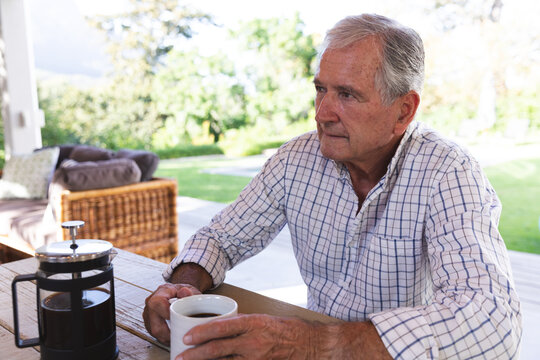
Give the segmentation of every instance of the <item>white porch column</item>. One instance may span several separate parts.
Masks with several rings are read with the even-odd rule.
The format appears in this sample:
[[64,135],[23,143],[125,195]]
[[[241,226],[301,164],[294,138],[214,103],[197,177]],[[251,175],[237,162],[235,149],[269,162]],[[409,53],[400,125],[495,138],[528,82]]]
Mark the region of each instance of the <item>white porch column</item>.
[[4,124],[5,156],[7,161],[11,155],[29,153],[42,145],[40,128],[44,125],[44,119],[42,113],[39,109],[34,69],[34,59],[26,0],[0,0],[0,50],[2,54],[0,58],[0,86],[2,105],[2,116]]

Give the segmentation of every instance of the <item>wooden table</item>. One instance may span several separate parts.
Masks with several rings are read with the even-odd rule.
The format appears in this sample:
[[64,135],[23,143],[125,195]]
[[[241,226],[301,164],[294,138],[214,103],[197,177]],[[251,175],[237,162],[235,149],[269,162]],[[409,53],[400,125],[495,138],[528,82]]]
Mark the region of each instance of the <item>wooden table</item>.
[[[118,359],[139,359],[166,360],[170,358],[168,348],[160,344],[147,333],[142,318],[145,298],[160,284],[164,282],[161,274],[167,265],[126,251],[118,250],[118,255],[113,261],[114,266],[117,333],[117,341],[120,352]],[[16,275],[34,273],[37,269],[38,263],[36,259],[31,258],[0,265],[0,358],[5,359],[40,359],[39,347],[19,349],[15,345],[13,331],[13,315],[11,293],[11,282]],[[296,316],[304,319],[325,322],[334,322],[339,320],[293,305],[269,298],[247,290],[226,284],[223,284],[212,292],[230,297],[238,301],[240,313],[262,313],[283,316]],[[29,338],[38,337],[36,302],[36,286],[29,282],[18,283],[19,318],[21,338]]]

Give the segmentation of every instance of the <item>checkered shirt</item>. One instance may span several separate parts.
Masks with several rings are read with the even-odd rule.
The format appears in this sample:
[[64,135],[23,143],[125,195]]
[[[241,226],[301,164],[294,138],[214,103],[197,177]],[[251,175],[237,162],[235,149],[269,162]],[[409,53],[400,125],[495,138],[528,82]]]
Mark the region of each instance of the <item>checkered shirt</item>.
[[241,193],[236,201],[214,217],[210,224],[197,232],[163,274],[166,280],[181,262],[197,262],[210,273],[215,285],[222,283],[227,270],[264,249],[287,223],[290,230],[294,252],[303,278],[308,288],[308,309],[349,321],[371,320],[391,355],[398,359],[474,358],[489,359],[518,358],[521,335],[521,317],[520,304],[515,291],[506,247],[497,229],[501,206],[496,194],[476,161],[466,151],[417,121],[409,126],[384,176],[369,193],[358,212],[359,200],[353,189],[349,174],[345,166],[322,156],[316,132],[307,133],[285,144],[264,166],[262,170]]

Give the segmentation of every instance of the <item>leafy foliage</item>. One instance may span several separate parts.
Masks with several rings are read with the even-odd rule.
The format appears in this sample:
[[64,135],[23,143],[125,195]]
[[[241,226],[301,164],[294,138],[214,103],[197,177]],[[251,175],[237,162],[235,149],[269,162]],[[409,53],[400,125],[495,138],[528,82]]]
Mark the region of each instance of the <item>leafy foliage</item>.
[[304,25],[298,14],[292,19],[256,19],[242,24],[239,30],[231,32],[233,36],[240,41],[247,58],[252,60],[247,64],[243,64],[241,71],[246,77],[250,84],[249,89],[253,89],[247,95],[247,116],[251,125],[261,121],[271,121],[272,127],[266,130],[271,134],[278,134],[282,128],[293,122],[307,119],[309,114],[313,107],[313,98],[314,94],[312,85],[314,62],[316,57],[315,40],[314,36],[304,34],[303,29]]
[[129,0],[129,11],[119,15],[90,18],[91,23],[106,34],[109,52],[114,68],[109,87],[102,92],[107,98],[107,113],[103,121],[107,123],[112,136],[119,137],[114,140],[138,147],[152,147],[151,138],[164,124],[169,114],[161,112],[158,107],[159,93],[154,92],[158,87],[156,73],[166,57],[181,41],[192,37],[192,22],[211,21],[210,15],[194,10],[182,5],[176,0]]
[[178,0],[129,0],[128,11],[110,16],[96,16],[89,19],[91,24],[105,33],[107,37],[108,51],[112,58],[112,62],[115,68],[115,75],[120,78],[132,80],[138,82],[142,78],[154,75],[163,58],[178,44],[180,39],[190,39],[193,35],[192,26],[193,22],[211,21],[211,16],[206,13],[194,10],[189,7],[181,5]]
[[179,145],[172,147],[168,147],[154,150],[160,159],[170,159],[186,157],[206,155],[214,155],[223,154],[223,150],[219,146],[215,144],[197,145],[192,145],[187,144],[183,145]]
[[434,8],[432,11],[438,16],[440,21],[439,23],[443,30],[447,31],[455,28],[460,25],[464,25],[470,22],[499,22],[503,5],[503,0],[436,0],[432,3]]
[[222,134],[228,129],[240,127],[246,125],[244,88],[237,78],[233,63],[224,53],[205,57],[199,55],[197,51],[183,52],[177,51],[170,54],[167,60],[167,66],[163,67],[157,76],[155,93],[160,95],[156,100],[157,109],[166,116],[165,125],[154,135],[154,143],[163,146],[173,146],[186,140],[191,141],[195,138],[203,136],[200,130],[206,130],[212,137],[214,143],[218,142]]

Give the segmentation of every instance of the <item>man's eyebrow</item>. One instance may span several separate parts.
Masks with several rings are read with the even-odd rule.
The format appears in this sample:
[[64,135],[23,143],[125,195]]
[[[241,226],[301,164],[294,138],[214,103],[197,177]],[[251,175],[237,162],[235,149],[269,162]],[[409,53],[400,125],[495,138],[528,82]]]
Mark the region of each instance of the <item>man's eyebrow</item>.
[[[352,94],[355,97],[359,99],[365,99],[365,97],[362,92],[361,92],[354,88],[350,86],[344,85],[340,85],[335,87],[334,87],[336,91],[340,92],[344,92]],[[313,82],[315,86],[324,86],[322,82],[318,79],[316,77],[313,81]]]
[[342,85],[338,86],[337,85],[336,90],[339,92],[344,92],[352,94],[355,97],[361,99],[365,98],[365,97],[362,92],[361,92],[354,88],[350,86]]

